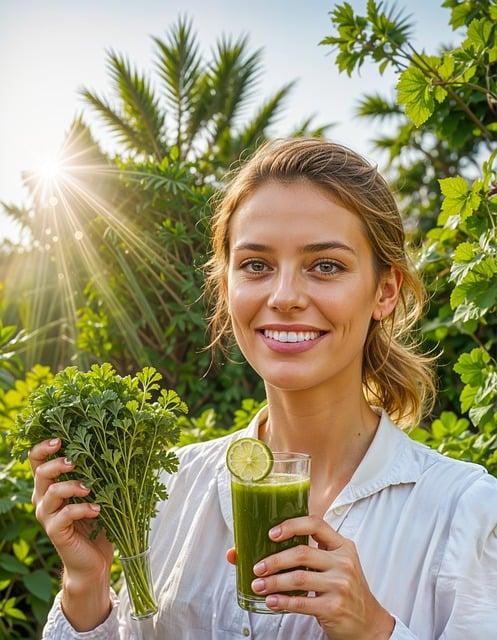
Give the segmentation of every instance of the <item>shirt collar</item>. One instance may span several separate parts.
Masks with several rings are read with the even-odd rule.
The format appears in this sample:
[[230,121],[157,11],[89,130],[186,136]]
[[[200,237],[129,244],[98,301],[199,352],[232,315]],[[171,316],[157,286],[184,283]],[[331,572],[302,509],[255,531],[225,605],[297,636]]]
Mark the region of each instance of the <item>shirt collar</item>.
[[[419,457],[414,454],[415,443],[400,428],[396,426],[385,411],[381,410],[380,421],[374,437],[367,451],[350,480],[333,502],[332,508],[349,504],[378,492],[388,486],[398,484],[415,483],[421,475],[421,463]],[[230,478],[224,459],[219,463],[217,470],[218,489],[222,513],[229,528],[233,531],[233,521],[231,507]],[[249,437],[258,438],[259,426],[267,415],[267,404],[257,412],[246,429],[241,430],[234,435],[233,440],[243,437]]]

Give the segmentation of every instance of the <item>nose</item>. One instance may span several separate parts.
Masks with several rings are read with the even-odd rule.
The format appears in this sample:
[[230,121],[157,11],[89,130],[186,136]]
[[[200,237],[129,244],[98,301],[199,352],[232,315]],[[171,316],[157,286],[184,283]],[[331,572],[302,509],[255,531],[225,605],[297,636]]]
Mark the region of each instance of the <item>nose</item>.
[[302,309],[306,307],[307,303],[307,295],[305,290],[305,286],[298,274],[293,271],[287,270],[279,273],[274,283],[274,289],[268,298],[267,305],[271,308],[284,312],[294,309]]

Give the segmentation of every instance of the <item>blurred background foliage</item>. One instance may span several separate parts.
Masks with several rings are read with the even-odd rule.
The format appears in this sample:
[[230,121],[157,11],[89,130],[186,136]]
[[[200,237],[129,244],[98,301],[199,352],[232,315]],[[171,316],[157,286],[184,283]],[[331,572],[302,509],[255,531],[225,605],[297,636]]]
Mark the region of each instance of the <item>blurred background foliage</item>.
[[[159,81],[160,95],[153,90],[148,75],[137,70],[127,57],[110,49],[107,54],[110,87],[108,96],[98,96],[90,89],[81,90],[88,110],[71,125],[60,152],[58,175],[24,174],[27,205],[3,205],[4,211],[24,229],[20,244],[4,241],[0,248],[0,430],[6,433],[31,391],[69,363],[85,368],[94,362],[109,361],[123,375],[149,364],[162,372],[165,386],[175,388],[192,410],[183,420],[182,444],[206,440],[245,426],[264,402],[263,387],[236,348],[224,362],[206,352],[208,306],[202,295],[212,198],[228,171],[270,136],[270,130],[291,92],[292,82],[260,102],[255,114],[245,115],[247,100],[256,90],[261,68],[260,51],[249,51],[246,39],[218,39],[210,60],[202,59],[192,24],[183,17],[170,27],[165,41],[154,37],[155,55],[151,68]],[[411,436],[451,456],[483,464],[497,475],[497,235],[496,231],[497,39],[497,7],[488,0],[444,0],[451,26],[464,35],[459,46],[428,53],[413,48],[411,19],[398,7],[369,0],[364,15],[358,15],[348,3],[337,4],[330,13],[332,31],[319,44],[333,51],[338,69],[351,76],[369,58],[383,71],[390,66],[398,77],[396,97],[373,94],[359,97],[356,117],[389,124],[389,133],[372,139],[379,156],[388,158],[387,174],[400,203],[415,263],[424,275],[430,294],[428,313],[418,332],[426,348],[440,353],[438,369],[440,391],[433,415],[411,431]],[[0,446],[0,638],[38,638],[58,584],[60,563],[45,534],[35,521],[31,499],[32,481],[27,467],[11,461],[2,439]],[[86,122],[86,118],[101,118],[118,142],[118,153],[107,155]],[[309,117],[286,135],[327,137],[332,124],[313,126]],[[117,589],[121,571],[116,561],[112,580]]]

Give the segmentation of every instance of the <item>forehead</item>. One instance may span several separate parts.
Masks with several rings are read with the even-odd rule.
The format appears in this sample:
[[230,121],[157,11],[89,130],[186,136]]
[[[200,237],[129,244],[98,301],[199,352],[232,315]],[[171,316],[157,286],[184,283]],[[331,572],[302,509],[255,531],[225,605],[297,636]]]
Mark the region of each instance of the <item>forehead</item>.
[[300,245],[326,241],[336,241],[351,245],[356,250],[369,252],[370,248],[361,221],[357,215],[336,202],[321,189],[304,181],[287,184],[273,182],[265,183],[244,200],[232,217],[230,223],[230,246],[232,250],[236,244],[247,242],[275,245],[294,243]]

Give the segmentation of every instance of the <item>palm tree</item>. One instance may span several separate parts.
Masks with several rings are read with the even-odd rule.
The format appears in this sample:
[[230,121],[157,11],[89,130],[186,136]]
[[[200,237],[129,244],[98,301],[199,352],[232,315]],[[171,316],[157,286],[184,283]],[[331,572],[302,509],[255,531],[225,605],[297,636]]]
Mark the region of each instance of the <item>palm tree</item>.
[[[241,152],[252,149],[267,137],[269,127],[274,123],[295,83],[291,81],[284,85],[260,105],[255,114],[239,127],[237,122],[247,107],[262,70],[261,65],[262,49],[248,52],[248,38],[244,36],[235,41],[223,35],[217,42],[211,60],[204,63],[199,52],[199,46],[191,24],[186,17],[179,17],[177,24],[171,27],[166,40],[154,37],[156,46],[155,65],[159,82],[159,91],[155,90],[147,77],[133,68],[126,57],[113,51],[108,51],[108,67],[118,102],[117,107],[88,89],[82,91],[83,97],[128,151],[136,157],[160,162],[175,145],[178,161],[190,160],[226,168],[239,158]],[[305,135],[322,137],[331,125],[311,128],[312,115],[288,136]]]
[[[157,88],[122,55],[108,51],[108,65],[116,100],[104,98],[85,88],[81,93],[93,112],[103,120],[117,139],[120,151],[112,158],[104,153],[82,118],[75,118],[61,154],[63,170],[49,199],[36,176],[25,174],[32,207],[6,207],[7,213],[25,227],[33,242],[9,264],[12,300],[26,298],[24,318],[9,314],[9,321],[32,330],[49,320],[60,324],[49,334],[57,349],[47,355],[47,345],[35,344],[30,354],[29,365],[40,360],[57,369],[71,361],[82,366],[95,359],[111,361],[122,373],[150,363],[164,373],[164,383],[185,395],[194,411],[211,401],[223,416],[239,404],[243,397],[253,393],[255,380],[245,368],[228,364],[218,371],[210,367],[209,355],[200,351],[206,343],[206,311],[202,297],[202,264],[206,258],[210,199],[230,165],[265,140],[295,82],[289,82],[263,102],[249,119],[242,119],[261,73],[261,50],[249,53],[247,39],[220,38],[209,62],[203,62],[189,20],[180,17],[164,41],[155,37]],[[323,136],[330,125],[311,128],[312,115],[288,135]],[[52,239],[56,228],[58,241]]]

